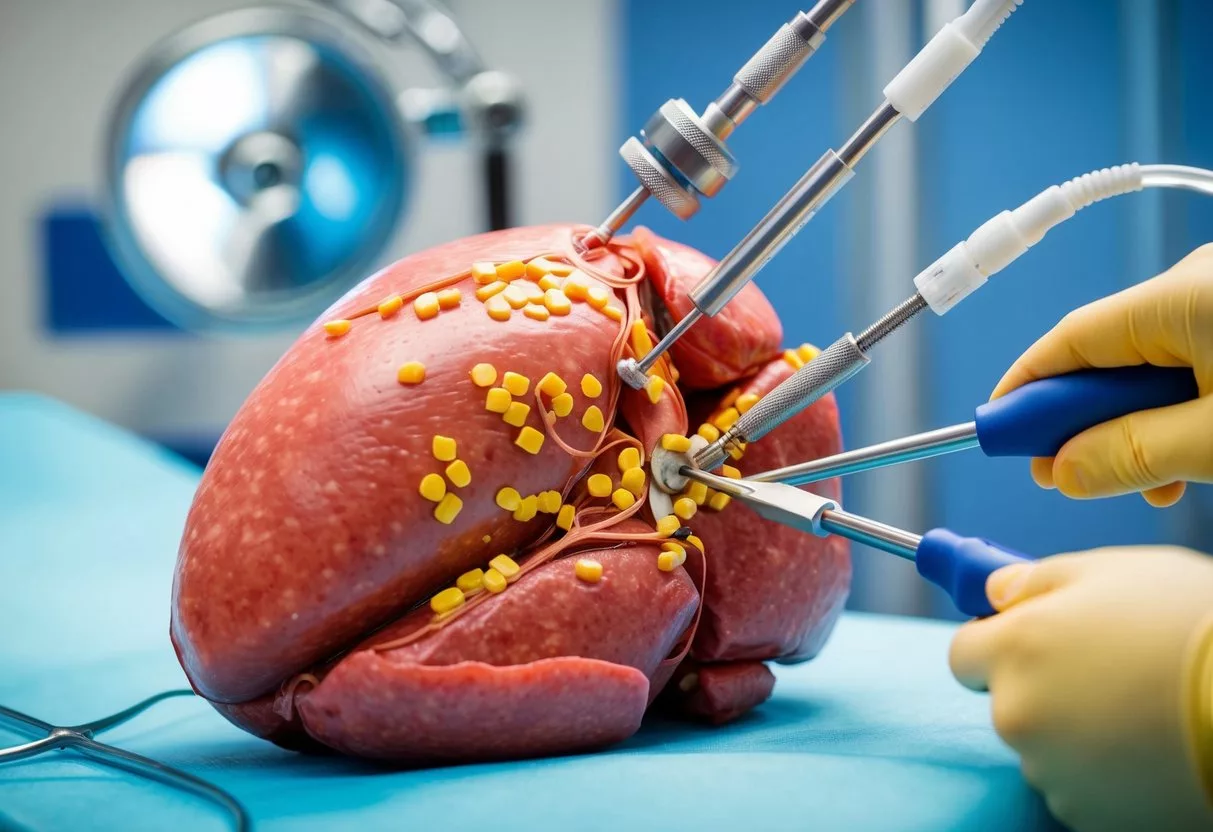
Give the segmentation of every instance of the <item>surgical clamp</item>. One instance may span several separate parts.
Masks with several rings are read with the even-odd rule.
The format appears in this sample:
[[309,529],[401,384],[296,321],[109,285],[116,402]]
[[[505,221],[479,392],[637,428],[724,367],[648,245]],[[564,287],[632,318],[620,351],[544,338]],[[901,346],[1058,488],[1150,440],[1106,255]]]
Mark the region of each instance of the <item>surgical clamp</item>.
[[684,465],[681,469],[682,474],[730,496],[749,507],[763,518],[823,537],[832,534],[865,544],[914,562],[920,575],[945,590],[961,612],[973,616],[987,616],[995,613],[984,588],[989,575],[1003,567],[1032,560],[1018,552],[980,538],[963,537],[943,528],[934,529],[921,536],[841,509],[836,501],[784,484],[725,478]]

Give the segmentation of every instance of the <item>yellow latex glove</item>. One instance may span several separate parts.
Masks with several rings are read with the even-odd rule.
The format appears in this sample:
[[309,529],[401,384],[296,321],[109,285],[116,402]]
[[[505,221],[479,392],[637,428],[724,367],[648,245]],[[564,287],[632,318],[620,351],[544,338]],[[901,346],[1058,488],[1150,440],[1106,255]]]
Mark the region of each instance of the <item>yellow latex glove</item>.
[[1001,737],[1021,755],[1024,777],[1042,792],[1053,815],[1076,830],[1213,829],[1213,558],[1173,547],[1124,547],[1051,557],[1037,563],[1011,566],[992,574],[986,585],[998,615],[964,624],[953,641],[950,660],[953,673],[966,687],[991,693],[994,726]]
[[1193,367],[1201,398],[1168,408],[1140,412],[1099,425],[1076,436],[1063,446],[1055,458],[1032,460],[1032,476],[1043,488],[1057,487],[1066,496],[1077,498],[1101,497],[1138,491],[1153,505],[1166,506],[1179,501],[1187,481],[1213,482],[1213,345],[1213,245],[1203,246],[1162,275],[1073,311],[1028,350],[1009,369],[993,392],[995,398],[1031,381],[1080,369],[1146,364]]

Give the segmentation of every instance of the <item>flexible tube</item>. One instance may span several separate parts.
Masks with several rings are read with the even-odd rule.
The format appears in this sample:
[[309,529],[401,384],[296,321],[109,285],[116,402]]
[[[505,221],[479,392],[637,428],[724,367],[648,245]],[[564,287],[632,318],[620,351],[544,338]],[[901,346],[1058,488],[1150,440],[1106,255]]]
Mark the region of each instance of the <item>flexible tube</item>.
[[1182,188],[1213,196],[1213,171],[1178,165],[1149,165],[1127,164],[1088,173],[1047,189],[1012,211],[1004,211],[988,221],[915,277],[914,282],[918,292],[935,313],[941,316],[1041,240],[1050,229],[1073,216],[1078,211],[1096,202],[1149,187]]
[[979,49],[983,48],[988,41],[997,30],[1023,2],[1023,0],[976,0],[973,5],[955,22],[963,35]]

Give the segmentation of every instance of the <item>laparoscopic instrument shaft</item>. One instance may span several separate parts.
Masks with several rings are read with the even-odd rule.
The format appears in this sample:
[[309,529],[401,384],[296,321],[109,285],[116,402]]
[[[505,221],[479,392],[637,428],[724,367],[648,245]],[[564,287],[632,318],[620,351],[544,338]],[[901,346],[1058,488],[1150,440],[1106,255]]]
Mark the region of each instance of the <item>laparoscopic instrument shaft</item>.
[[716,315],[812,217],[820,208],[852,178],[855,166],[888,130],[901,119],[901,115],[887,100],[871,115],[839,151],[829,150],[812,166],[796,184],[746,236],[695,288],[690,295],[694,308],[665,335],[652,351],[636,362],[620,361],[619,372],[626,382],[638,388],[643,386],[648,372],[669,347],[705,314]]
[[[693,147],[712,143],[704,131],[722,142],[762,104],[766,105],[824,42],[826,32],[850,7],[855,0],[820,0],[810,11],[800,13],[780,28],[736,74],[730,86],[705,109],[701,119],[683,119],[675,129]],[[678,181],[685,172],[657,146],[650,166],[645,160],[628,159],[642,183],[609,214],[605,220],[582,240],[584,248],[592,248],[605,244],[622,228],[654,192],[673,211],[672,201],[684,205],[688,216],[697,208],[697,194],[712,196],[716,191],[705,193],[695,186],[701,183]]]
[[868,351],[927,307],[927,302],[919,293],[915,293],[856,336],[846,333],[760,400],[716,440],[697,453],[694,458],[696,465],[710,471],[722,464],[730,450],[760,438],[848,380],[869,363]]

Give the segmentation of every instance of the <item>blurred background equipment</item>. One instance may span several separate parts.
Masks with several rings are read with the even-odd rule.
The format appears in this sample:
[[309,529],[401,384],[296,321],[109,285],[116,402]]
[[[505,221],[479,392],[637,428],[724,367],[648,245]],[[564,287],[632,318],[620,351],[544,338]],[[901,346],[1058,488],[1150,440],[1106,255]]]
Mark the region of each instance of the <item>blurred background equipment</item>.
[[[147,304],[178,325],[193,330],[307,323],[365,275],[387,246],[407,204],[417,130],[450,133],[469,127],[485,152],[486,231],[508,226],[508,142],[522,119],[521,96],[508,76],[487,71],[448,12],[429,0],[334,0],[328,9],[269,7],[241,9],[204,20],[161,41],[133,74],[114,111],[106,154],[106,230],[123,272]],[[392,44],[405,37],[422,45],[449,83],[438,91],[411,89],[399,94],[412,124],[367,50],[347,32],[356,23]]]

